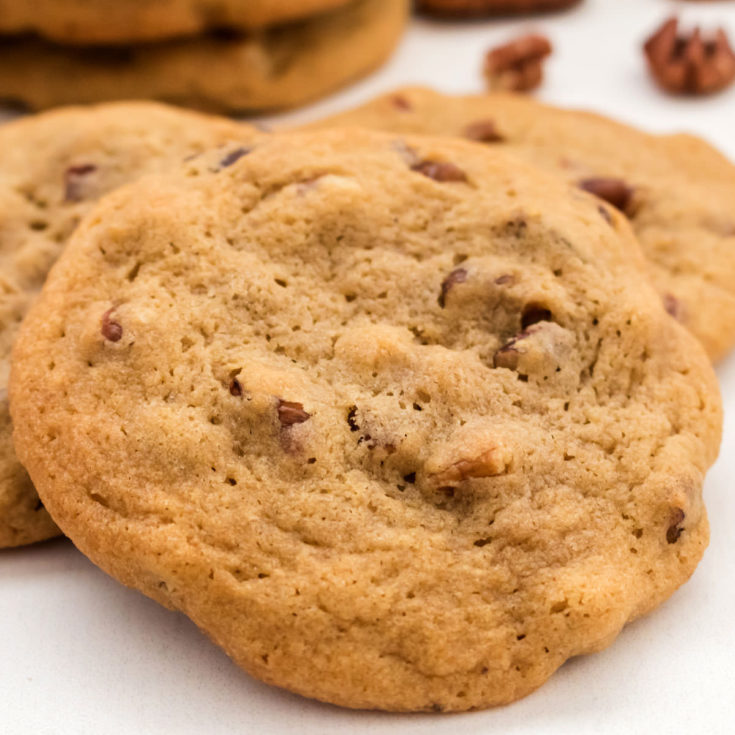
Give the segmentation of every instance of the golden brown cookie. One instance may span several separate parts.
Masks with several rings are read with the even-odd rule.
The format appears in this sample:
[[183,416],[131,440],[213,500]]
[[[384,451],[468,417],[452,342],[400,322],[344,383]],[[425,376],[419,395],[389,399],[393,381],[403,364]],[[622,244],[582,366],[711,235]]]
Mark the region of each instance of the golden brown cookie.
[[407,16],[408,0],[354,0],[345,7],[309,20],[243,36],[203,36],[184,40],[115,48],[91,47],[86,49],[66,47],[34,39],[7,39],[0,43],[0,99],[22,102],[34,109],[72,103],[84,103],[110,100],[149,98],[211,110],[239,112],[299,105],[330,92],[375,68],[387,58],[401,36]]
[[404,710],[462,710],[514,701],[543,683],[567,658],[608,646],[626,622],[654,608],[691,575],[707,543],[708,529],[701,493],[703,477],[717,453],[722,415],[715,375],[699,343],[667,313],[641,274],[643,261],[626,220],[593,197],[494,148],[448,139],[401,137],[356,129],[265,138],[244,156],[239,148],[200,157],[170,176],[150,177],[111,195],[82,222],[24,324],[14,352],[10,400],[18,452],[55,520],[85,554],[119,580],[186,614],[245,669],[267,682],[344,706]]
[[376,99],[362,107],[321,121],[315,126],[358,125],[404,133],[440,134],[463,137],[497,149],[507,150],[577,186],[597,194],[628,216],[649,264],[649,272],[669,311],[699,338],[714,361],[724,356],[735,343],[735,166],[706,142],[690,135],[655,136],[595,114],[551,107],[519,95],[495,94],[454,98],[423,88],[405,88]]
[[40,502],[27,474],[16,458],[11,439],[12,428],[8,410],[6,389],[11,348],[22,318],[39,291],[50,268],[83,215],[105,193],[144,174],[161,171],[202,150],[229,141],[254,137],[252,127],[169,108],[153,103],[122,103],[90,108],[72,108],[18,120],[0,126],[0,281],[2,285],[0,292],[0,548],[38,541],[60,533]]
[[336,9],[348,4],[351,0],[121,0],[115,1],[103,0],[0,0],[0,32],[5,35],[31,33],[62,43],[77,44],[113,44],[158,41],[178,36],[191,36],[219,29],[252,30],[294,21]]

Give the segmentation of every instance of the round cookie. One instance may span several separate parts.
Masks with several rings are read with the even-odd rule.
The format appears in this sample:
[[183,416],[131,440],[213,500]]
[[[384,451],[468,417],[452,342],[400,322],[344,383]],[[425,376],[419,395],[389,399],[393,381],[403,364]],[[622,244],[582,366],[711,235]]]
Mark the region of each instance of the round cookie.
[[404,133],[442,134],[463,137],[515,153],[529,162],[557,174],[568,181],[594,191],[625,211],[641,244],[654,284],[662,295],[666,308],[698,337],[713,360],[723,357],[735,343],[735,166],[707,143],[690,135],[654,136],[591,113],[559,109],[541,104],[525,96],[495,93],[481,96],[451,97],[427,89],[407,88],[377,99],[362,107],[319,122],[316,126],[358,125]]
[[525,13],[558,10],[576,4],[581,0],[417,0],[417,8],[428,13],[456,18],[475,17],[488,15]]
[[21,330],[14,354],[10,392],[16,447],[54,518],[85,554],[119,580],[186,614],[245,669],[267,682],[340,705],[398,710],[461,710],[510,702],[539,686],[567,658],[608,646],[625,623],[661,603],[692,573],[707,543],[708,528],[701,496],[703,476],[717,453],[722,412],[713,370],[698,342],[662,309],[657,295],[641,275],[643,260],[626,221],[592,197],[501,152],[450,139],[404,138],[361,130],[331,130],[264,140],[228,168],[220,169],[221,152],[192,161],[177,174],[146,179],[114,193],[82,223]]
[[0,33],[5,35],[33,33],[56,42],[75,44],[113,44],[156,41],[178,36],[195,35],[218,29],[253,30],[305,18],[344,6],[352,0],[125,0],[119,3],[106,0],[35,0],[31,3],[14,0],[0,0]]
[[237,112],[293,106],[315,99],[366,73],[384,61],[396,45],[406,23],[408,0],[355,0],[346,7],[314,19],[242,37],[205,37],[119,48],[69,48],[34,39],[6,40],[0,48],[0,99],[21,102],[35,109],[70,103],[84,103],[118,99],[150,98],[207,109]]
[[21,320],[39,292],[49,270],[80,219],[103,194],[146,173],[159,172],[180,163],[185,157],[233,140],[253,138],[254,128],[150,103],[122,103],[90,108],[72,108],[20,119],[0,126],[0,148],[3,152],[0,167],[0,381],[0,548],[42,540],[59,533],[38,497],[26,473],[14,454],[6,390],[11,349]]

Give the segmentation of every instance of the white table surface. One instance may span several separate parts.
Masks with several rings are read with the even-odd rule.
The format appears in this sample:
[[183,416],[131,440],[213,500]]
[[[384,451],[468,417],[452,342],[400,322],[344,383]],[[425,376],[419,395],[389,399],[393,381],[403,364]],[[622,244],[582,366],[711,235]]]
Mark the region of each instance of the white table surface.
[[[506,735],[561,733],[731,735],[735,732],[735,502],[732,490],[735,470],[735,354],[717,367],[727,411],[722,456],[707,478],[705,492],[713,529],[710,548],[692,580],[658,611],[626,628],[615,644],[601,654],[571,660],[537,693],[509,707],[464,715],[396,715],[347,711],[306,700],[264,685],[243,674],[185,618],[116,583],[92,565],[64,539],[31,548],[0,552],[0,734],[5,735],[229,734],[352,735],[502,733]],[[590,0],[567,14],[521,21],[484,22],[468,25],[415,21],[395,57],[379,73],[330,99],[277,120],[298,122],[347,107],[400,84],[424,83],[455,93],[482,90],[479,70],[484,49],[522,28],[533,27],[548,32],[556,47],[540,97],[555,103],[593,108],[657,131],[687,130],[704,136],[735,158],[735,88],[712,99],[674,100],[658,92],[648,79],[640,50],[641,39],[674,9],[686,18],[723,23],[735,39],[735,1],[686,3],[665,0]]]

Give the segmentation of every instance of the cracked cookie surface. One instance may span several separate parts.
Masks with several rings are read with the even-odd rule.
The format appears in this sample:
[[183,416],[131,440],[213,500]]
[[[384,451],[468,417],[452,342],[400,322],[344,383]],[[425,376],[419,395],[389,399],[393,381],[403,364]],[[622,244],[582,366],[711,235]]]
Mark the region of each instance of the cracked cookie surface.
[[352,0],[128,0],[111,3],[106,0],[36,0],[32,3],[0,0],[0,32],[6,35],[32,33],[62,43],[85,44],[108,44],[157,41],[177,36],[190,36],[220,29],[252,30],[296,20],[344,6]]
[[316,127],[335,125],[356,125],[398,132],[457,136],[509,151],[601,197],[628,216],[648,262],[648,271],[667,309],[699,338],[714,361],[724,356],[735,344],[735,217],[732,204],[735,199],[735,166],[707,143],[690,135],[654,136],[594,114],[545,106],[527,97],[496,93],[482,96],[451,97],[423,88],[406,88],[379,98],[364,106],[317,123]]
[[14,454],[6,390],[11,350],[20,322],[41,288],[47,274],[81,217],[107,192],[146,173],[159,172],[180,163],[185,157],[236,139],[253,137],[254,128],[150,103],[120,103],[85,109],[73,108],[22,119],[0,126],[0,148],[3,152],[0,167],[0,379],[0,548],[38,541],[60,533],[42,505],[26,473]]
[[408,0],[355,0],[345,6],[312,19],[242,35],[208,35],[156,43],[114,47],[70,47],[32,38],[7,38],[0,46],[0,99],[24,104],[34,110],[61,105],[123,99],[152,99],[214,111],[241,112],[295,106],[324,95],[365,74],[386,60],[401,36],[408,14]]
[[79,548],[110,574],[170,607],[183,611],[241,666],[264,681],[340,705],[398,710],[461,710],[513,701],[542,684],[567,658],[608,646],[626,622],[656,607],[692,574],[709,536],[700,488],[718,449],[722,411],[713,371],[699,343],[667,313],[641,275],[642,257],[623,216],[601,214],[597,199],[501,152],[454,140],[395,136],[354,129],[265,138],[237,156],[221,151],[194,159],[174,175],[147,178],[108,197],[80,226],[23,326],[14,354],[10,393],[17,449],[49,510]]

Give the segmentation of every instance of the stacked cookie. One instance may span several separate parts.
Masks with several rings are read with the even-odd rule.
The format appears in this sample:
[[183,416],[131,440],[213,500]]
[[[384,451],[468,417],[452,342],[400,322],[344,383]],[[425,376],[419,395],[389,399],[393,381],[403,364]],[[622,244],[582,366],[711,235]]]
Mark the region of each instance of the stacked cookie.
[[34,3],[0,0],[0,99],[23,103],[32,108],[109,100],[151,98],[213,110],[238,112],[294,106],[320,96],[366,73],[385,60],[401,35],[408,10],[408,0],[205,0],[136,0],[132,2],[68,2],[50,0]]
[[[4,422],[10,482],[3,510],[17,543],[51,535],[57,524],[89,558],[120,581],[187,615],[249,673],[273,684],[339,705],[397,710],[462,710],[511,702],[539,686],[569,657],[605,648],[627,622],[660,605],[694,570],[709,540],[702,481],[718,450],[722,417],[717,385],[708,355],[719,357],[734,341],[731,280],[714,281],[703,252],[723,270],[733,267],[728,221],[735,171],[718,153],[692,138],[654,138],[596,117],[547,108],[506,95],[461,99],[408,88],[310,130],[266,135],[236,124],[148,104],[65,110],[0,127],[0,144],[15,151],[3,174],[5,354],[13,344],[10,391],[14,443]],[[718,305],[699,321],[704,295]],[[33,306],[29,303],[62,250]]]

